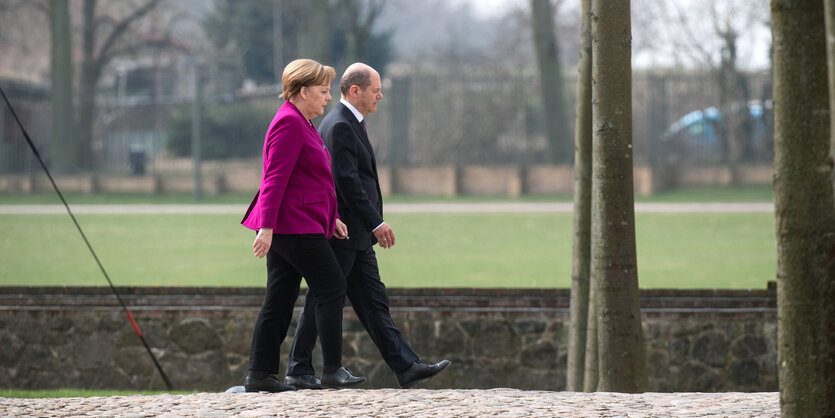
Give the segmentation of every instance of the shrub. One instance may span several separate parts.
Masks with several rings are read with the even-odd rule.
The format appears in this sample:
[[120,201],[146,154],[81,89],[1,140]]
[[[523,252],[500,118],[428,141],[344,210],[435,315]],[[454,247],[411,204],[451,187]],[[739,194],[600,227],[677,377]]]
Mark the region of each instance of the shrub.
[[[256,157],[261,153],[266,130],[276,111],[277,103],[271,102],[256,102],[206,105],[204,109],[201,126],[201,155],[203,159],[226,159]],[[192,109],[190,104],[181,107],[169,120],[167,149],[172,156],[179,157],[192,156]]]

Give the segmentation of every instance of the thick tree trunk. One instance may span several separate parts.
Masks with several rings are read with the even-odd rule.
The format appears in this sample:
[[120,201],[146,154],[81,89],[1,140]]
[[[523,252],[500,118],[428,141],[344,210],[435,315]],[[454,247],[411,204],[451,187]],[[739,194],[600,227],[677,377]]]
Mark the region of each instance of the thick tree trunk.
[[582,0],[581,46],[579,53],[578,76],[578,98],[576,107],[575,136],[574,195],[574,232],[572,266],[571,315],[567,368],[567,377],[566,388],[570,391],[583,391],[586,345],[589,311],[591,200],[592,153],[591,64],[590,0]]
[[781,415],[788,417],[811,416],[835,416],[835,362],[832,343],[835,324],[831,319],[835,281],[835,206],[830,178],[831,173],[829,103],[827,91],[826,34],[823,2],[816,0],[793,1],[771,0],[774,60],[775,144],[774,178],[777,249],[779,375],[780,387]]
[[531,0],[531,7],[533,31],[540,81],[544,112],[543,118],[551,162],[556,163],[569,162],[571,155],[568,134],[563,95],[563,88],[559,58],[553,21],[554,15],[551,0]]
[[[835,417],[835,301],[835,275],[830,268],[824,279],[823,287],[825,292],[824,297],[824,315],[823,324],[826,337],[824,354],[829,356],[824,361],[827,372],[823,379],[824,391],[824,397],[828,402],[823,413]],[[828,65],[830,137],[828,162],[832,163],[835,159],[835,116],[833,112],[835,108],[835,0],[824,0]],[[834,185],[833,178],[834,170],[830,174],[830,182]],[[835,201],[835,187],[832,194]]]
[[53,135],[52,151],[50,152],[53,168],[56,173],[66,173],[74,171],[77,167],[77,152],[75,138],[73,95],[73,83],[71,35],[70,26],[69,7],[68,2],[61,0],[50,0],[49,5],[49,11],[51,22],[51,34],[52,38],[51,59],[52,93]]
[[597,292],[599,371],[598,390],[637,393],[646,391],[648,386],[644,341],[641,324],[635,238],[631,110],[631,36],[630,5],[628,0],[593,0],[592,8],[595,15],[592,21],[593,45],[593,132],[592,227],[591,273]]

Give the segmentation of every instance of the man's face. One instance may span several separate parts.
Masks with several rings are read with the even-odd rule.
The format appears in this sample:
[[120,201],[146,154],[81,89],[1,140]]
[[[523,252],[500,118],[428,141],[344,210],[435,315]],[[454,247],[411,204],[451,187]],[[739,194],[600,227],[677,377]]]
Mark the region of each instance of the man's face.
[[379,74],[375,73],[371,73],[371,84],[364,89],[358,89],[357,102],[356,108],[364,115],[367,115],[376,111],[377,109],[377,102],[384,97],[381,91],[381,82]]

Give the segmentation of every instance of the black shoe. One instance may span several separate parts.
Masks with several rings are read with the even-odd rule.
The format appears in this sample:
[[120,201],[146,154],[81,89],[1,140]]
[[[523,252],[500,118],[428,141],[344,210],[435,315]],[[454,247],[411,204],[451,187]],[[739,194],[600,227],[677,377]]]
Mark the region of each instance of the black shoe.
[[434,364],[429,364],[419,361],[414,362],[408,370],[397,374],[397,377],[400,387],[404,389],[413,387],[420,383],[430,379],[448,367],[451,363],[447,360],[443,360]]
[[299,389],[322,389],[323,387],[321,381],[313,375],[301,375],[299,376],[285,376],[284,383],[295,387]]
[[330,388],[351,387],[362,383],[366,381],[365,377],[353,375],[351,371],[344,367],[340,367],[337,371],[330,373],[322,373],[321,383],[323,387]]
[[270,392],[274,393],[288,391],[297,391],[296,387],[284,384],[275,377],[271,375],[263,379],[258,379],[248,376],[245,379],[245,383],[244,387],[246,392]]

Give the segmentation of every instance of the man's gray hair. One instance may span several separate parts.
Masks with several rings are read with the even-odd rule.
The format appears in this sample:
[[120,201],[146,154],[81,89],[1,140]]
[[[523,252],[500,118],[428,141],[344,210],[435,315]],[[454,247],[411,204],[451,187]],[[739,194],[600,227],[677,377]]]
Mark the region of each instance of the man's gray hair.
[[340,90],[342,95],[348,96],[351,86],[355,85],[364,91],[371,83],[371,72],[367,66],[358,66],[353,68],[349,67],[343,75],[340,81]]

